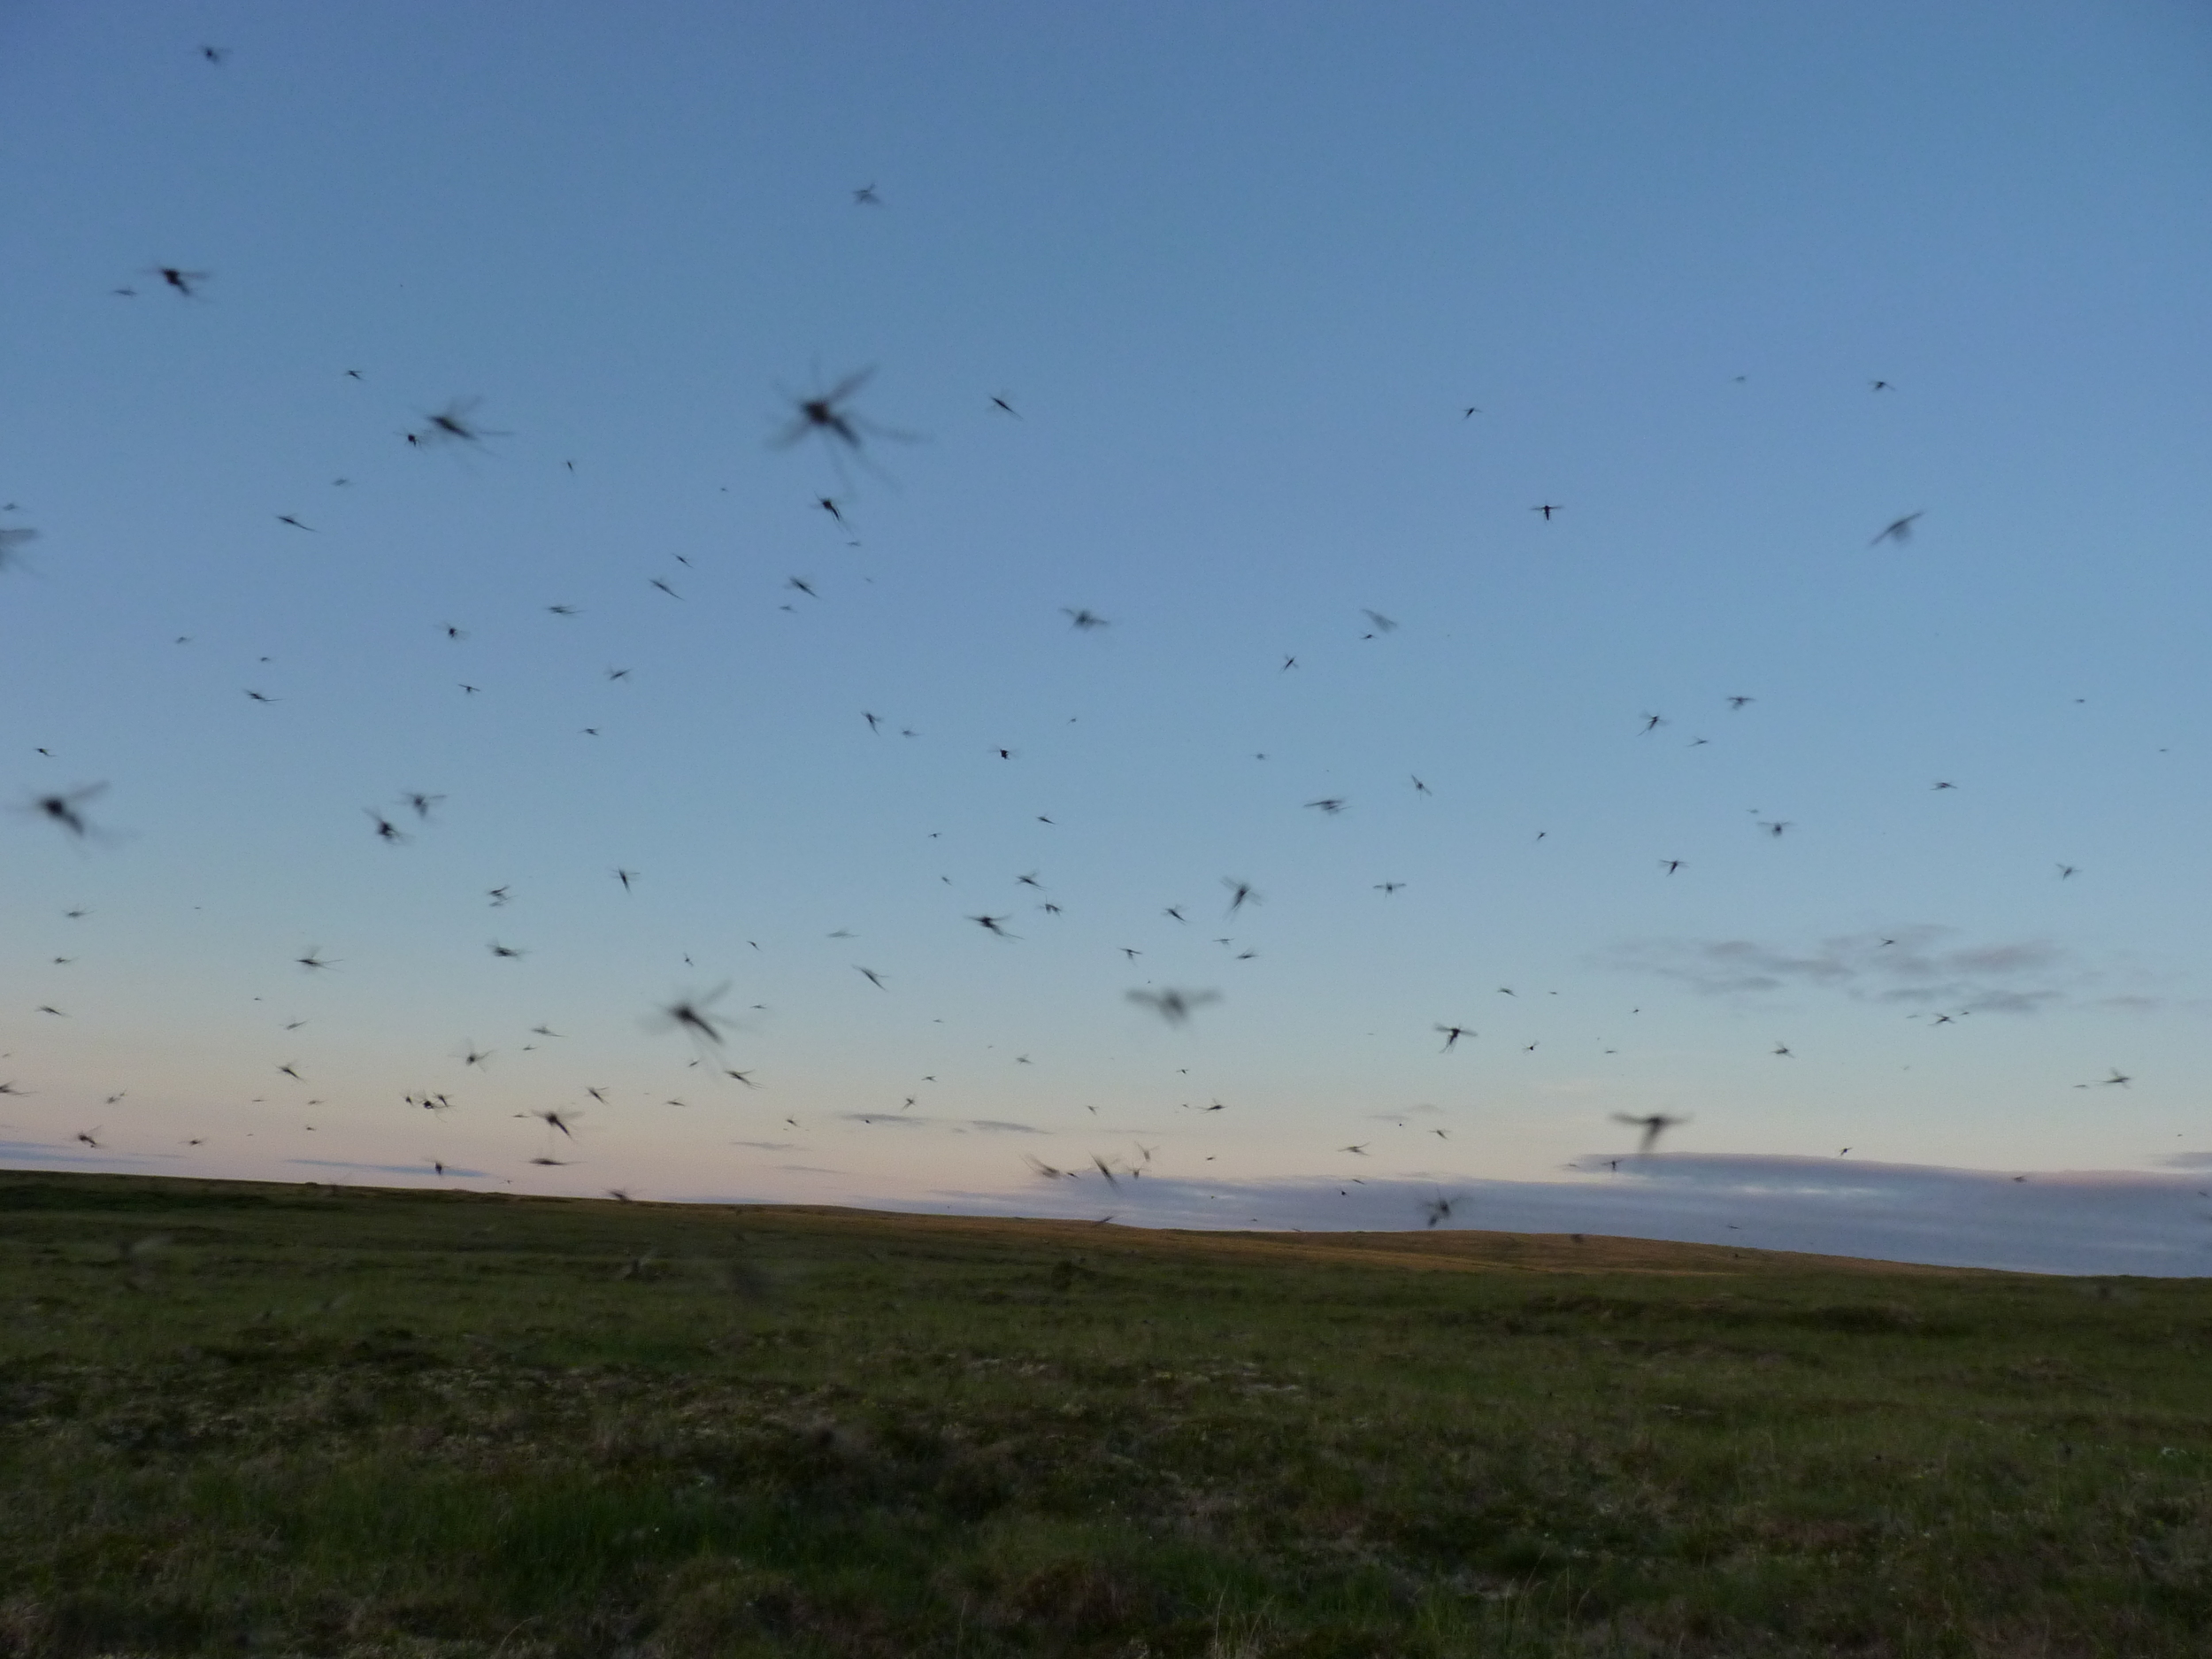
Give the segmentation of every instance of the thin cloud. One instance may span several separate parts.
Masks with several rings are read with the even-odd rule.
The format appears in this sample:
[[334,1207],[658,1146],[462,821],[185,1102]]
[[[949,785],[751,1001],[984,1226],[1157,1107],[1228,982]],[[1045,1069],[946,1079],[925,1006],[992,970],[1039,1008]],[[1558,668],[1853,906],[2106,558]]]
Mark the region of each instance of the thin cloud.
[[[1787,947],[1746,940],[1662,939],[1633,941],[1615,949],[1607,965],[1658,975],[1714,996],[1753,996],[1802,988],[1830,992],[1860,1002],[1916,1008],[1942,1008],[2030,1014],[2084,1000],[2083,994],[2097,979],[2070,950],[2045,939],[1989,943],[1959,942],[1956,929],[1918,924],[1890,931],[1828,936],[1809,946]],[[2149,998],[2131,997],[2131,1006],[2154,1006]]]
[[902,1112],[881,1113],[849,1112],[836,1115],[840,1120],[868,1125],[891,1125],[909,1128],[947,1128],[956,1133],[1050,1133],[1032,1125],[1004,1120],[981,1119],[952,1119]]
[[175,1161],[183,1156],[173,1152],[149,1153],[111,1149],[104,1143],[96,1150],[80,1151],[69,1145],[12,1141],[0,1142],[0,1167],[19,1164],[75,1165],[96,1169],[108,1169],[143,1163]]

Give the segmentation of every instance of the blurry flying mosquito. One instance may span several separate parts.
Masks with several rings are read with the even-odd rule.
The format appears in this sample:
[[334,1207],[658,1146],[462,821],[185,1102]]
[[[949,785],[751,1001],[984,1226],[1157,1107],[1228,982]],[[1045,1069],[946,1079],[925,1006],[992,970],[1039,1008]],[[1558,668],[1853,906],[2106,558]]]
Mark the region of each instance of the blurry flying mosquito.
[[874,376],[873,366],[849,373],[826,389],[802,396],[779,386],[778,390],[794,410],[793,416],[771,441],[771,448],[790,449],[811,437],[818,437],[842,477],[844,460],[849,457],[877,472],[866,456],[866,441],[872,437],[904,442],[918,442],[917,434],[881,426],[853,409],[850,400]]
[[109,787],[104,781],[64,793],[55,793],[35,796],[30,804],[21,810],[33,812],[59,826],[66,833],[81,841],[98,833],[81,811],[84,803],[100,795]]
[[1878,546],[1885,541],[1893,541],[1901,544],[1910,541],[1915,522],[1924,514],[1921,511],[1916,511],[1893,521],[1881,530],[1869,543],[1870,547]]
[[697,1047],[707,1046],[718,1052],[725,1043],[725,1026],[729,1024],[727,1017],[712,1013],[711,1008],[730,988],[730,981],[726,981],[703,995],[683,995],[657,1010],[652,1022],[659,1029],[680,1031]]
[[1686,1118],[1675,1118],[1659,1112],[1640,1117],[1616,1112],[1612,1115],[1615,1121],[1642,1128],[1643,1133],[1638,1150],[1640,1156],[1653,1151],[1661,1135],[1668,1129],[1692,1121]]
[[158,275],[165,284],[186,298],[196,297],[199,286],[208,280],[211,273],[204,271],[196,271],[157,265],[148,269],[147,274]]
[[1211,991],[1185,991],[1169,987],[1158,991],[1132,990],[1125,994],[1129,1002],[1151,1008],[1171,1025],[1179,1025],[1187,1022],[1194,1008],[1222,1000],[1218,993]]
[[479,397],[451,399],[443,410],[426,415],[426,426],[405,434],[408,444],[419,447],[451,442],[480,445],[485,437],[511,435],[480,426],[472,419],[473,411],[482,400]]

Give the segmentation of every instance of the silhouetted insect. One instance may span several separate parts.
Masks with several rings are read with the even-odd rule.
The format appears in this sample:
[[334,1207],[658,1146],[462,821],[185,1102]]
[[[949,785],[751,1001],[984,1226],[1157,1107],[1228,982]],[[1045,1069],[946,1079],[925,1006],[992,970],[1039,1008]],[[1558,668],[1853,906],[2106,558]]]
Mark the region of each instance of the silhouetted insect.
[[1639,1117],[1617,1112],[1612,1114],[1614,1120],[1641,1128],[1644,1132],[1639,1148],[1639,1154],[1647,1154],[1653,1150],[1658,1140],[1666,1129],[1690,1122],[1687,1118],[1676,1118],[1659,1113]]
[[771,441],[772,448],[790,448],[811,436],[819,436],[841,472],[845,456],[868,465],[864,435],[913,442],[915,435],[873,423],[850,407],[850,399],[872,379],[875,372],[872,366],[848,375],[826,390],[806,396],[779,388],[796,411],[788,423]]
[[101,782],[66,792],[35,796],[28,809],[58,825],[66,833],[81,840],[96,833],[81,812],[82,804],[104,792],[108,785]]
[[426,415],[426,426],[421,430],[406,434],[408,442],[418,447],[445,442],[480,444],[485,437],[511,435],[478,426],[470,417],[481,400],[478,397],[451,399],[444,410]]
[[719,1050],[725,1041],[722,1026],[725,1017],[714,1015],[707,1010],[731,988],[726,980],[712,991],[702,996],[683,995],[657,1010],[657,1019],[666,1028],[679,1030],[696,1042],[704,1042]]
[[1221,1000],[1220,994],[1213,991],[1183,991],[1172,988],[1165,988],[1158,991],[1132,990],[1125,994],[1130,1002],[1151,1008],[1171,1025],[1186,1024],[1194,1008]]
[[1916,511],[1891,522],[1869,542],[1870,547],[1877,546],[1886,540],[1893,541],[1901,544],[1909,541],[1915,522],[1924,514],[1921,511]]

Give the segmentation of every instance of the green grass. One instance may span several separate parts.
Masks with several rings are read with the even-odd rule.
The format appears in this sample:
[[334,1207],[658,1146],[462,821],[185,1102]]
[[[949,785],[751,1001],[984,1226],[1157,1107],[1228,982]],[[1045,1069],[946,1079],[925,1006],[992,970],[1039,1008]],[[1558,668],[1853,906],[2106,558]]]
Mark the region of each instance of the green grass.
[[1453,1233],[1342,1236],[1163,1234],[1063,1225],[18,1173],[0,1178],[0,1646],[6,1655],[2202,1655],[2212,1627],[2212,1284],[1942,1272],[1700,1247]]

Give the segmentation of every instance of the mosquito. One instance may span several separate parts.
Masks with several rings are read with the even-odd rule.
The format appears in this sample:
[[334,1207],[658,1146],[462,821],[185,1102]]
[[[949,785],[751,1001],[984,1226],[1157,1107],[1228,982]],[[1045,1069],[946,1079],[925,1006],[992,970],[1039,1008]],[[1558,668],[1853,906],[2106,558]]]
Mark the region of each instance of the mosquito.
[[96,797],[109,787],[103,782],[79,787],[72,791],[35,796],[27,810],[34,811],[57,824],[67,833],[81,841],[96,833],[81,810],[85,803]]
[[726,980],[712,991],[703,995],[682,995],[658,1009],[655,1020],[664,1028],[681,1031],[696,1044],[704,1043],[719,1051],[725,1041],[723,1027],[728,1018],[710,1012],[711,1005],[729,991],[730,982]]
[[864,450],[870,436],[914,442],[918,435],[876,424],[850,406],[852,398],[871,380],[876,372],[872,365],[848,374],[826,389],[808,395],[795,394],[781,387],[777,388],[795,412],[771,441],[771,448],[789,449],[811,437],[820,437],[841,476],[846,457],[874,469]]
[[1185,991],[1169,987],[1159,991],[1131,990],[1125,994],[1128,1001],[1154,1009],[1170,1025],[1179,1025],[1187,1023],[1194,1008],[1220,1001],[1220,994],[1213,991]]
[[196,297],[198,286],[209,279],[211,273],[165,266],[149,268],[147,273],[159,276],[165,283],[186,298]]
[[1640,1156],[1653,1151],[1661,1135],[1668,1129],[1692,1121],[1686,1118],[1675,1118],[1660,1112],[1640,1117],[1616,1112],[1612,1115],[1615,1121],[1641,1128],[1644,1133],[1638,1149]]
[[486,437],[512,435],[479,426],[471,417],[482,400],[479,397],[450,399],[443,410],[425,415],[427,423],[422,429],[404,434],[411,446],[421,447],[449,442],[457,442],[480,446]]

